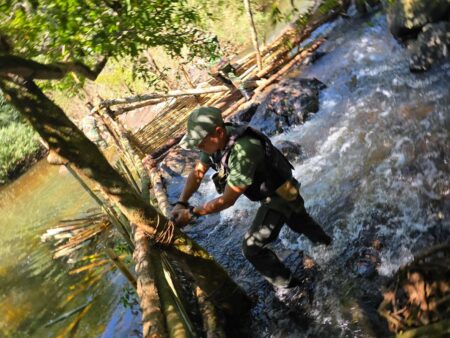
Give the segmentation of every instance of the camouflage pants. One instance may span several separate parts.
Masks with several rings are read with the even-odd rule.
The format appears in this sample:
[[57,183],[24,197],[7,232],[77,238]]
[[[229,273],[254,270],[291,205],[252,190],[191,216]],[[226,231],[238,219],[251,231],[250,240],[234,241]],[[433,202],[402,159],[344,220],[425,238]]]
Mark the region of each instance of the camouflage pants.
[[288,268],[284,266],[274,252],[267,248],[267,245],[277,239],[283,225],[286,224],[294,231],[304,235],[314,243],[322,243],[327,245],[331,243],[331,239],[324,231],[318,223],[313,220],[304,207],[303,197],[299,196],[294,202],[287,202],[283,201],[279,198],[275,198],[268,202],[263,202],[257,213],[252,225],[246,235],[242,245],[243,252],[245,256],[256,269],[271,283],[276,286],[285,287],[288,285],[291,279],[291,272]]

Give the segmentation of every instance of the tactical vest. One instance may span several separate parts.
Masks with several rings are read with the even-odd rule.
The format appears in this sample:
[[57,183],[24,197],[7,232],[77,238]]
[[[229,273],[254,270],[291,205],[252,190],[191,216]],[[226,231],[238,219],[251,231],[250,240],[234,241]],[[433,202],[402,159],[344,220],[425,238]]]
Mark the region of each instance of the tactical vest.
[[215,153],[210,156],[212,163],[211,167],[218,172],[213,177],[214,182],[219,193],[222,193],[226,184],[226,179],[230,170],[228,163],[231,151],[236,142],[240,137],[249,136],[260,140],[264,151],[264,165],[257,168],[252,183],[243,194],[253,201],[261,201],[267,197],[275,195],[276,190],[292,178],[292,171],[293,167],[283,154],[275,147],[267,136],[255,129],[246,125],[238,125],[227,123],[224,125],[235,127],[229,134],[229,139],[224,149]]

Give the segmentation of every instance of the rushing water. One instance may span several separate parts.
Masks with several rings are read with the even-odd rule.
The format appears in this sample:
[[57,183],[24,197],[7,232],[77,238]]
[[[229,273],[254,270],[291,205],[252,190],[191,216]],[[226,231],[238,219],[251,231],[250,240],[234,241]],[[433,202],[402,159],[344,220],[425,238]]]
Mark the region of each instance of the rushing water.
[[40,236],[49,228],[56,225],[61,219],[74,218],[95,205],[93,200],[83,191],[78,183],[65,171],[41,161],[18,179],[0,190],[1,235],[0,240],[0,307],[2,314],[0,318],[0,337],[55,337],[63,332],[76,317],[76,314],[52,326],[44,326],[50,321],[73,309],[93,300],[91,309],[82,319],[74,335],[76,337],[88,337],[103,336],[108,337],[133,336],[133,315],[129,309],[125,309],[118,305],[118,301],[124,281],[118,274],[112,274],[106,279],[100,280],[91,290],[82,292],[70,300],[70,295],[76,290],[72,288],[83,286],[83,276],[69,276],[66,263],[52,259],[51,244],[40,242]]
[[[328,41],[319,49],[327,54],[316,62],[293,73],[292,77],[315,77],[329,86],[320,94],[320,110],[307,122],[273,138],[298,142],[302,145],[306,159],[295,165],[295,175],[302,184],[302,193],[309,211],[335,239],[331,248],[313,247],[308,240],[293,233],[286,226],[282,231],[275,250],[295,268],[297,252],[301,250],[319,265],[313,301],[305,309],[309,326],[301,325],[303,315],[288,310],[277,302],[273,292],[242,256],[240,246],[243,237],[259,205],[242,198],[231,208],[218,215],[209,216],[199,225],[187,231],[210,251],[216,258],[249,293],[257,295],[259,300],[254,310],[252,327],[255,337],[371,337],[383,333],[382,322],[376,322],[375,309],[381,293],[381,284],[402,265],[408,263],[418,250],[449,239],[450,231],[450,114],[449,110],[450,66],[448,62],[435,65],[431,71],[423,74],[409,73],[407,53],[392,37],[388,31],[384,13],[378,13],[369,18],[340,19],[319,29],[315,35],[327,35]],[[368,252],[376,259],[374,275],[361,273],[357,268],[359,259]],[[215,197],[213,182],[207,182],[193,198],[195,204]],[[180,190],[178,178],[169,185],[170,198],[176,198]],[[375,240],[381,244],[373,248]]]

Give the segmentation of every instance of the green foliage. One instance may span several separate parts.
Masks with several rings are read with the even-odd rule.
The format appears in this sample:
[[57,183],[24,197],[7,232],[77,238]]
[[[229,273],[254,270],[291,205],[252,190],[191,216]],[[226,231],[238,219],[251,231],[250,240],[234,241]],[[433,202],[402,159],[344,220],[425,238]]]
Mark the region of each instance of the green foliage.
[[122,296],[121,296],[119,301],[122,305],[123,307],[128,308],[133,311],[137,311],[139,304],[136,292],[132,287],[127,286],[122,289]]
[[[138,58],[142,51],[152,46],[163,46],[170,55],[179,55],[186,46],[193,55],[210,55],[216,49],[215,42],[196,28],[198,17],[194,10],[186,5],[186,0],[156,0],[150,1],[128,0],[124,2],[111,0],[42,0],[38,1],[16,0],[7,0],[0,3],[0,32],[10,40],[14,41],[12,54],[43,62],[80,61],[92,67],[102,57],[122,58],[126,56]],[[72,78],[66,77],[64,87],[74,82]],[[76,79],[75,83],[80,83],[84,79]]]
[[0,128],[6,127],[11,124],[14,123],[20,122],[21,120],[20,114],[10,105],[6,103],[0,91]]
[[39,144],[36,138],[36,133],[29,124],[22,120],[18,112],[12,107],[5,102],[3,96],[0,95],[0,138],[1,142],[0,147],[0,183],[4,183],[7,179],[8,175],[17,165],[20,161],[36,152],[39,148]]
[[[211,0],[207,1],[201,0],[188,0],[189,5],[197,9],[200,20],[201,27],[205,30],[215,34],[220,42],[221,47],[227,52],[231,52],[236,53],[246,47],[251,46],[251,40],[249,24],[249,20],[243,4],[243,0]],[[298,9],[294,6],[292,1],[282,0],[255,0],[251,2],[253,15],[261,43],[263,43],[267,35],[272,31],[275,24],[292,20]]]
[[29,124],[13,123],[6,127],[0,128],[0,139],[2,140],[2,144],[0,147],[0,183],[4,183],[7,179],[9,173],[17,166],[20,161],[34,153],[39,149],[39,145],[35,137],[36,133]]

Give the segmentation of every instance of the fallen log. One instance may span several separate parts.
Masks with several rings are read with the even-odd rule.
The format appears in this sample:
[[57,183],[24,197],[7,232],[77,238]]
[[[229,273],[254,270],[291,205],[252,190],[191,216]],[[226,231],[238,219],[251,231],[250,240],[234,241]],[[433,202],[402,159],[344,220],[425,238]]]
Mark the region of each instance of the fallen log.
[[139,227],[135,227],[134,239],[135,245],[135,249],[133,257],[135,264],[135,269],[137,276],[137,293],[139,297],[140,306],[142,314],[143,332],[143,338],[163,338],[168,336],[165,328],[165,322],[160,303],[159,295],[155,282],[154,269],[149,254],[150,246],[149,241],[143,230]]

